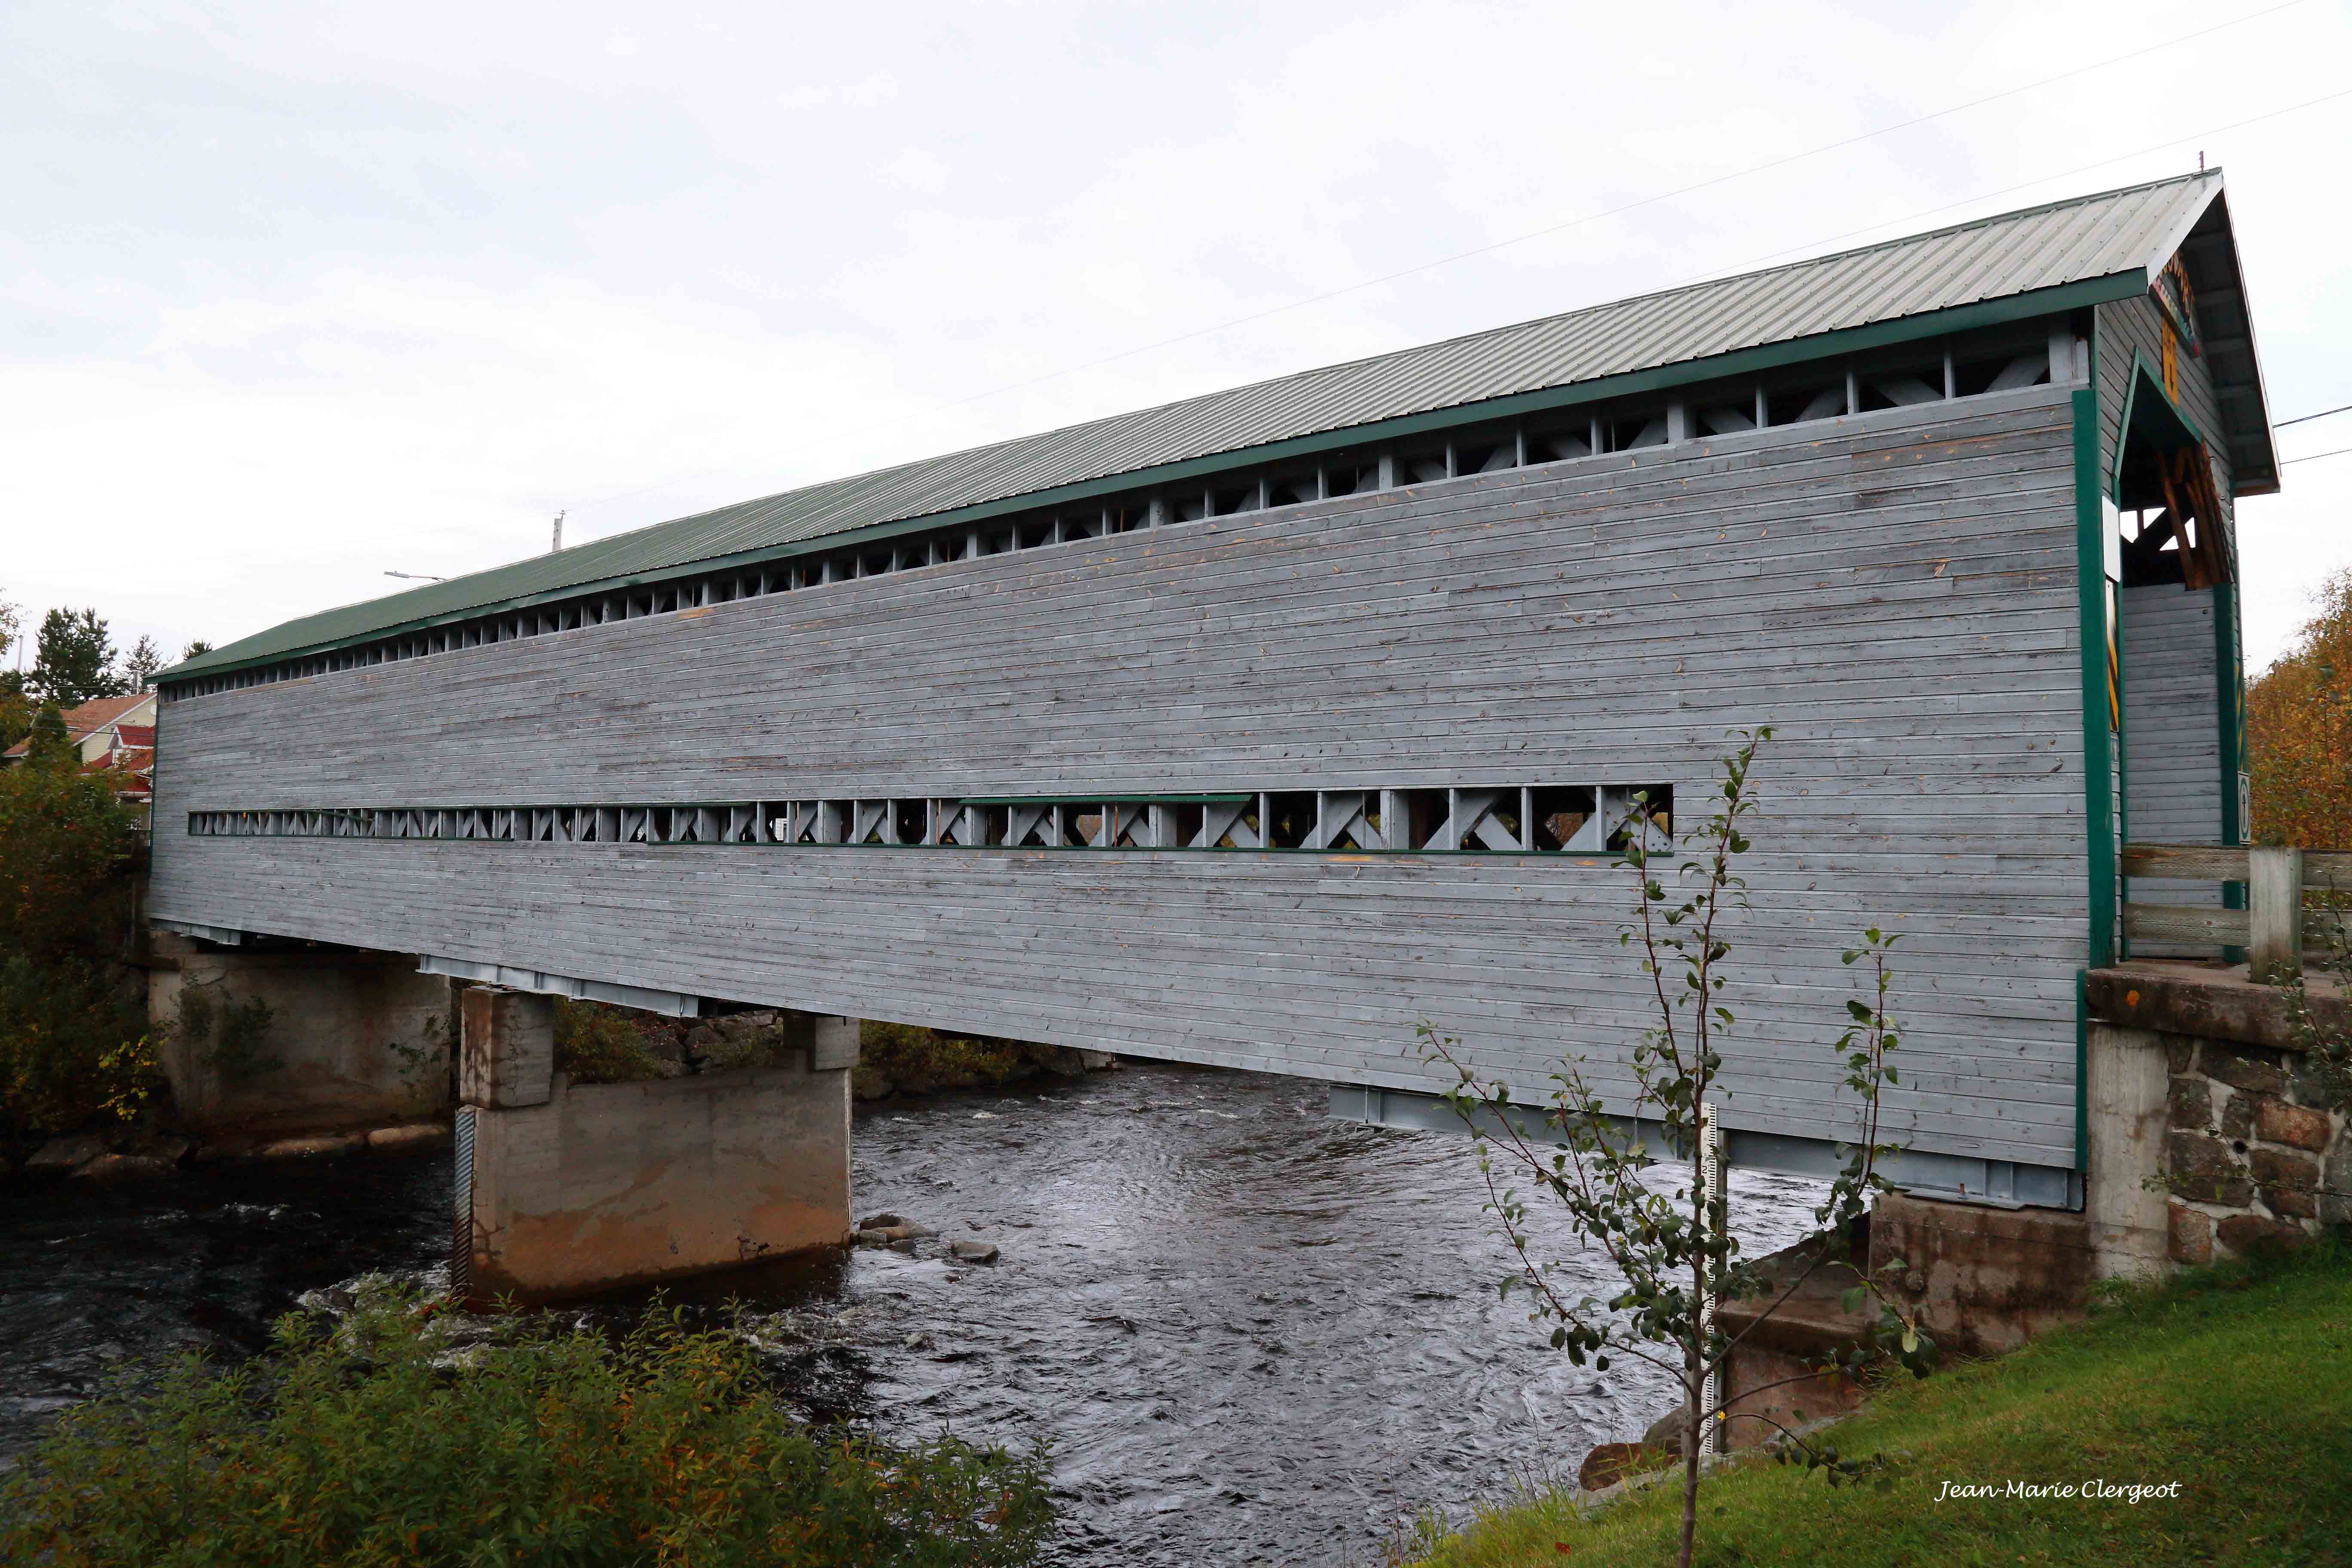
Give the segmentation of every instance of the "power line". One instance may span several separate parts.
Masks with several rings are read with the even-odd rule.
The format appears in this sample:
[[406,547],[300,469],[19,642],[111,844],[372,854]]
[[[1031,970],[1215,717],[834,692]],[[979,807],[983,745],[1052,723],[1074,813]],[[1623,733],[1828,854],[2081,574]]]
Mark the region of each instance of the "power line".
[[925,412],[938,412],[1084,371],[1322,302],[1525,242],[1578,227],[1820,155],[2141,57],[2293,7],[2304,0],[2288,0],[2288,4],[1966,102],[1597,212],[1582,216],[1339,288],[945,404]]
[[2347,405],[2291,419],[2274,423],[2273,428],[2279,428],[2347,412],[2352,412],[2352,405]]
[[2347,447],[2291,459],[2285,459],[2280,466],[2288,466],[2294,463],[2305,462],[2352,453],[2352,447]]
[[[2307,0],[2287,0],[2280,5],[1970,100],[1606,209],[1579,216],[1291,301],[933,405],[908,416],[922,418],[1323,302],[1532,240],[1566,231],[1833,152],[2126,62],[2295,8]],[[572,507],[583,511],[722,471],[713,468]]]
[[1910,225],[1923,219],[2113,164],[2334,101],[2352,95],[2350,88],[2296,104],[2219,126],[2206,128],[2132,151],[1917,212],[1895,219],[1885,220],[1802,245],[1787,247],[1679,279],[1674,286],[1706,279],[1869,233],[1880,228]]

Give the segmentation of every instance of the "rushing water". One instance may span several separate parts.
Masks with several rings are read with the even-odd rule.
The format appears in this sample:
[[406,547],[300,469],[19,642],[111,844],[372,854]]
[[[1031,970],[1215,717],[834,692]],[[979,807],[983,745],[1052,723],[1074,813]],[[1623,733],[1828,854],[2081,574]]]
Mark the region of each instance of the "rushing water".
[[[1662,1374],[1627,1361],[1601,1374],[1543,1347],[1521,1298],[1496,1299],[1507,1260],[1465,1139],[1330,1121],[1320,1085],[1277,1078],[1132,1063],[1079,1084],[958,1094],[860,1108],[855,1135],[855,1203],[1001,1247],[992,1268],[872,1251],[724,1275],[677,1293],[691,1300],[733,1296],[836,1330],[780,1358],[782,1384],[810,1413],[869,1422],[887,1436],[958,1435],[1017,1446],[1049,1438],[1066,1517],[1063,1557],[1068,1563],[1365,1563],[1418,1508],[1460,1511],[1522,1479],[1566,1477],[1592,1443],[1636,1434],[1671,1401]],[[299,1292],[371,1268],[422,1269],[442,1261],[449,1187],[445,1154],[300,1166],[209,1167],[164,1184],[13,1188],[0,1269],[0,1453],[22,1449],[55,1409],[89,1394],[111,1362],[197,1348],[246,1352]],[[1751,1251],[1793,1241],[1816,1199],[1811,1183],[1739,1173],[1733,1203]],[[1538,1227],[1575,1294],[1609,1288],[1558,1227]]]

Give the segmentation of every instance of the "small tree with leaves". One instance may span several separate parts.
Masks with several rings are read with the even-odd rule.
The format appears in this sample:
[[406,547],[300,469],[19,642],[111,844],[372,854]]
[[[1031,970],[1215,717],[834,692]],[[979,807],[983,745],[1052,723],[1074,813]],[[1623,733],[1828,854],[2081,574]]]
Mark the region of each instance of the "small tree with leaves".
[[2258,843],[2352,849],[2352,569],[2328,576],[2315,593],[2315,614],[2298,632],[2294,644],[2251,685],[2245,710],[2254,837]]
[[[1647,800],[1638,797],[1623,826],[1621,864],[1637,887],[1635,916],[1621,929],[1621,942],[1640,953],[1655,1023],[1635,1038],[1630,1058],[1634,1095],[1612,1110],[1586,1077],[1581,1058],[1563,1061],[1548,1104],[1520,1107],[1504,1081],[1479,1081],[1455,1038],[1422,1024],[1424,1056],[1454,1070],[1450,1103],[1475,1134],[1478,1167],[1517,1265],[1500,1290],[1526,1289],[1554,1348],[1605,1372],[1618,1354],[1651,1363],[1674,1378],[1684,1402],[1683,1507],[1679,1563],[1688,1568],[1695,1545],[1706,1391],[1739,1343],[1822,1268],[1838,1268],[1855,1281],[1845,1296],[1849,1312],[1875,1299],[1877,1318],[1847,1363],[1889,1355],[1923,1376],[1934,1349],[1915,1321],[1852,1258],[1850,1237],[1874,1193],[1888,1190],[1878,1166],[1895,1150],[1878,1141],[1882,1088],[1895,1081],[1898,1033],[1888,1009],[1891,982],[1885,958],[1895,939],[1873,928],[1844,962],[1869,962],[1874,989],[1847,1005],[1852,1020],[1835,1046],[1861,1109],[1859,1137],[1815,1217],[1820,1229],[1790,1278],[1775,1281],[1740,1256],[1724,1200],[1696,1177],[1702,1110],[1719,1098],[1726,1040],[1737,1019],[1724,1000],[1732,914],[1748,904],[1738,862],[1751,847],[1744,825],[1758,808],[1750,770],[1769,728],[1737,734],[1738,748],[1724,763],[1718,807],[1686,841],[1691,857],[1671,874],[1672,844],[1658,846]],[[1565,1211],[1572,1231],[1604,1253],[1624,1287],[1607,1300],[1572,1297],[1559,1287],[1557,1266],[1536,1256],[1528,1223],[1529,1198],[1515,1182]],[[1850,1458],[1753,1412],[1743,1416],[1780,1428],[1784,1451],[1837,1483],[1887,1468],[1885,1458]],[[1668,1147],[1693,1154],[1692,1179],[1675,1186],[1655,1178],[1659,1160],[1639,1132],[1643,1121],[1657,1124]],[[1726,1335],[1703,1307],[1710,1296],[1722,1303],[1760,1299],[1769,1303],[1738,1335]]]

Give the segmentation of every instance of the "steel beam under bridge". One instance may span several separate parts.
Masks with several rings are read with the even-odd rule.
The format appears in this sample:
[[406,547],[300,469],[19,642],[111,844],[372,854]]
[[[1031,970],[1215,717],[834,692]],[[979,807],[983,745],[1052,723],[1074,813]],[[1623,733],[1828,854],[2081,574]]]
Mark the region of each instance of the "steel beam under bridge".
[[[1916,1195],[2010,1208],[2031,1206],[2078,1211],[2084,1207],[2083,1174],[2071,1169],[1907,1150],[1890,1157],[1880,1169],[1889,1182]],[[1463,1132],[1464,1121],[1444,1098],[1425,1092],[1335,1083],[1329,1089],[1329,1115],[1338,1119],[1404,1129]],[[1832,1180],[1845,1167],[1847,1146],[1824,1141],[1731,1128],[1727,1130],[1727,1165]],[[1661,1122],[1626,1119],[1656,1157],[1670,1162],[1686,1162],[1689,1153],[1668,1145]],[[1509,1106],[1512,1121],[1531,1142],[1552,1144],[1541,1105]],[[1491,1111],[1481,1118],[1491,1128]]]
[[425,953],[419,958],[419,971],[519,991],[605,1003],[670,1016],[693,1017],[702,1016],[702,999],[697,995],[604,982]]

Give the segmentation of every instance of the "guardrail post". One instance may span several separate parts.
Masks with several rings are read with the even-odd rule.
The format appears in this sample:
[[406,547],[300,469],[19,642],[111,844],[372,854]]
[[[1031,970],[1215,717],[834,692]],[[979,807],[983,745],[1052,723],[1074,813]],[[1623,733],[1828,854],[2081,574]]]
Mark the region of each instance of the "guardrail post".
[[2248,898],[2250,926],[2248,955],[2250,973],[2256,979],[2288,979],[2302,974],[2304,852],[2298,848],[2255,847],[2250,851]]

